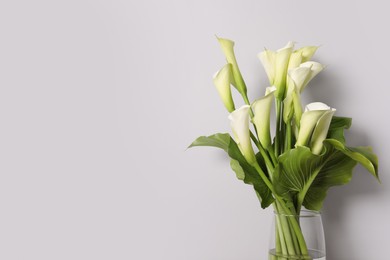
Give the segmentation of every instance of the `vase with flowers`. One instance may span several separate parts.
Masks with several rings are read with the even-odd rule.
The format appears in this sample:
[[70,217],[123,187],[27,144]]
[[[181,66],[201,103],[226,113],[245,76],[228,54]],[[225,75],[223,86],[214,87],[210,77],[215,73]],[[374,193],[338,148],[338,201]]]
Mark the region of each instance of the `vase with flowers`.
[[[347,146],[343,132],[351,126],[351,118],[335,116],[336,109],[320,102],[313,102],[303,107],[301,103],[301,94],[313,78],[325,68],[321,63],[310,60],[319,47],[311,46],[294,49],[294,43],[290,42],[284,47],[276,51],[266,49],[258,55],[268,77],[269,87],[265,88],[264,95],[251,102],[247,94],[247,87],[240,71],[234,51],[234,42],[228,39],[218,38],[219,43],[226,58],[226,64],[213,76],[213,81],[224,105],[229,113],[232,134],[222,133],[199,137],[190,146],[210,146],[222,149],[230,156],[230,165],[239,180],[253,186],[262,208],[272,207],[274,212],[274,224],[271,234],[272,240],[268,254],[270,260],[311,259],[325,259],[325,245],[320,213],[328,189],[333,186],[346,184],[350,181],[354,167],[359,163],[378,180],[378,159],[370,147],[363,146],[355,147]],[[240,95],[246,104],[236,108],[232,95],[232,86]],[[271,135],[271,114],[273,105],[275,107],[274,134]]]

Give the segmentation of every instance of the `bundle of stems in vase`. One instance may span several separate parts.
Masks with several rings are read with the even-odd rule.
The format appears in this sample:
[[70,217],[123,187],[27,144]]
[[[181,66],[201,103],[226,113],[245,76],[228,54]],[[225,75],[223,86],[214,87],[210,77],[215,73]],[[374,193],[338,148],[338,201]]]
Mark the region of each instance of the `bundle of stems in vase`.
[[[360,162],[378,181],[378,160],[370,147],[347,147],[343,131],[351,126],[351,118],[335,116],[336,110],[323,103],[317,102],[311,103],[302,108],[301,94],[313,78],[324,69],[324,65],[310,60],[319,47],[311,46],[294,49],[294,43],[290,42],[283,48],[276,51],[266,49],[258,55],[268,77],[270,86],[265,89],[265,95],[251,102],[247,94],[247,88],[238,66],[234,52],[234,42],[227,39],[217,38],[228,63],[214,75],[213,81],[224,105],[229,113],[233,137],[226,133],[219,133],[209,136],[200,136],[189,146],[211,146],[220,148],[226,151],[230,158],[230,164],[237,177],[245,183],[253,186],[263,209],[271,205],[276,213],[299,216],[302,208],[318,211],[322,208],[323,202],[330,187],[348,183],[352,176],[352,171],[356,164]],[[276,224],[276,232],[275,251],[282,256],[290,256],[294,259],[311,259],[299,222],[299,218],[281,218]],[[238,91],[245,104],[236,109],[232,94],[232,86]],[[275,108],[275,132],[271,137],[271,116],[273,104]]]

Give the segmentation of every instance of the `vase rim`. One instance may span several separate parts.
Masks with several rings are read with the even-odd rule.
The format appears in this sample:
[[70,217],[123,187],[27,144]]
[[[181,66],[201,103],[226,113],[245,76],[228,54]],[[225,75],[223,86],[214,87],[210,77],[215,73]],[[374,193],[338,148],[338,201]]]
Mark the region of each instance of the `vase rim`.
[[287,214],[281,213],[274,211],[274,215],[276,215],[288,217],[316,217],[321,216],[321,212],[319,211],[303,209],[304,210],[301,210],[300,214]]

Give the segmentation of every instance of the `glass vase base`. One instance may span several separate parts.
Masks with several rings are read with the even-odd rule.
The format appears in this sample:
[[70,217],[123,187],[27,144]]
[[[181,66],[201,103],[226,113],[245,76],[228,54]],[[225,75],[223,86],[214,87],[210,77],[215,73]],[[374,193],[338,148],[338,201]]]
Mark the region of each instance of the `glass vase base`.
[[319,251],[313,250],[308,250],[309,252],[309,256],[286,256],[278,254],[275,251],[275,249],[271,249],[269,252],[269,255],[268,260],[326,260],[326,258],[325,254]]

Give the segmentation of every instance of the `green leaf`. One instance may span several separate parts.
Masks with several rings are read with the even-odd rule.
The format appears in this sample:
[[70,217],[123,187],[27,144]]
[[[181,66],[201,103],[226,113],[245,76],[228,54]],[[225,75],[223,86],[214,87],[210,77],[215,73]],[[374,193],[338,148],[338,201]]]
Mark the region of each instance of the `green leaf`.
[[352,123],[352,118],[345,117],[341,117],[333,116],[330,125],[328,132],[327,138],[330,139],[335,139],[343,143],[345,143],[344,131],[345,129],[349,129]]
[[207,136],[201,136],[196,139],[188,148],[194,147],[197,146],[205,146],[216,147],[225,150],[227,153],[231,137],[228,133],[218,133],[213,135]]
[[287,199],[296,198],[300,193],[303,198],[317,174],[319,166],[321,165],[321,157],[312,153],[309,148],[302,146],[298,146],[298,147],[290,150],[279,157],[279,162],[275,169],[273,185],[276,192],[277,193]]
[[349,129],[351,127],[352,123],[352,118],[344,117],[333,116],[329,129],[339,129],[337,128]]
[[303,204],[307,209],[316,210],[321,210],[328,189],[333,186],[347,184],[352,178],[353,169],[357,163],[361,163],[371,174],[378,178],[378,160],[376,156],[369,147],[357,147],[355,148],[347,147],[340,141],[333,139],[328,139],[324,141],[325,153],[321,155],[324,163],[322,167],[307,193]]
[[320,211],[323,205],[323,201],[325,200],[329,187],[325,187],[319,186],[320,187],[311,186],[306,195],[304,200],[303,205],[306,209],[318,211]]
[[240,164],[237,160],[233,159],[232,160],[231,158],[230,165],[232,169],[236,174],[237,178],[240,180],[244,180],[245,178],[245,173]]
[[303,204],[307,209],[319,211],[322,208],[323,202],[327,194],[328,189],[333,186],[339,185],[343,185],[347,183],[351,180],[352,176],[352,171],[356,164],[356,162],[341,152],[334,149],[331,146],[327,145],[325,146],[326,152],[322,157],[323,164],[320,170],[307,192],[304,199]]
[[[258,173],[255,168],[252,167],[246,160],[240,151],[235,141],[231,139],[229,144],[228,153],[231,158],[232,159],[230,163],[231,167],[236,174],[238,179],[243,180],[247,184],[253,185],[254,188],[260,200],[262,208],[266,208],[273,203],[274,199],[271,192]],[[264,163],[258,154],[256,157],[261,167],[264,167]],[[263,168],[264,173],[265,172]]]
[[316,210],[321,209],[329,187],[337,185],[341,185],[347,183],[351,179],[353,166],[357,163],[341,152],[326,144],[324,153],[320,155],[312,154],[309,148],[305,147],[298,147],[280,156],[278,165],[275,170],[274,185],[276,192],[288,200],[293,200],[298,211],[303,204],[307,209]]
[[324,141],[324,143],[328,143],[330,145],[355,161],[359,163],[364,167],[375,177],[379,180],[378,171],[378,159],[376,155],[372,152],[372,148],[368,147],[348,147],[346,146],[341,142],[337,140],[332,139],[328,139]]

